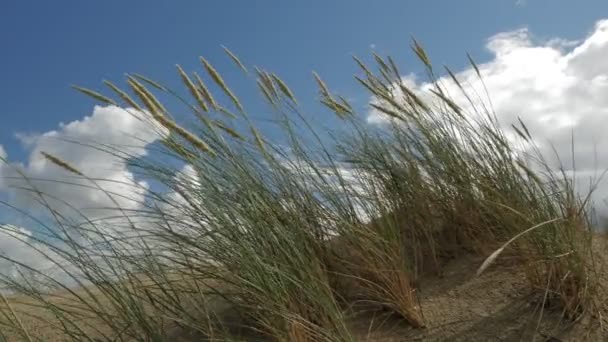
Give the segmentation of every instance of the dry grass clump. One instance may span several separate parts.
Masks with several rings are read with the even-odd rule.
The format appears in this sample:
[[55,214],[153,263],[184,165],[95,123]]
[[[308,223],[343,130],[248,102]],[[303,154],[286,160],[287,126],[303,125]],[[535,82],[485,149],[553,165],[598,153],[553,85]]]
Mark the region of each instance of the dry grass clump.
[[[22,270],[18,277],[2,277],[0,281],[31,306],[42,309],[62,334],[75,340],[106,341],[162,341],[180,337],[193,340],[231,340],[246,336],[282,341],[351,341],[355,339],[347,324],[351,303],[366,303],[395,312],[416,329],[426,325],[418,294],[420,277],[431,274],[441,275],[446,261],[470,253],[488,258],[483,270],[506,253],[514,266],[522,267],[532,288],[539,290],[544,304],[554,303],[573,319],[594,308],[598,287],[591,249],[592,234],[587,201],[578,197],[569,177],[551,168],[536,150],[524,153],[507,139],[493,112],[482,106],[469,113],[451,99],[444,85],[438,82],[426,52],[415,41],[412,49],[427,69],[433,88],[425,95],[407,87],[393,60],[374,55],[377,72],[356,58],[365,76],[356,80],[374,97],[373,108],[388,119],[385,128],[370,127],[360,121],[352,104],[332,92],[316,73],[322,103],[342,119],[347,128],[332,142],[305,119],[290,88],[277,75],[255,68],[256,85],[277,116],[281,144],[270,141],[254,124],[234,91],[208,60],[200,58],[208,78],[222,94],[214,95],[200,75],[177,68],[190,99],[141,75],[128,76],[127,83],[134,98],[114,83],[105,82],[118,100],[85,88],[76,89],[110,106],[121,102],[163,136],[159,149],[148,158],[132,163],[142,176],[161,185],[166,191],[150,192],[142,210],[113,213],[130,230],[118,233],[107,233],[114,220],[86,221],[85,226],[66,219],[50,205],[44,192],[30,190],[49,211],[56,239],[38,241],[56,253],[43,254],[73,283],[69,286],[53,276],[11,260]],[[154,92],[174,97],[193,113],[198,124],[182,124],[186,119],[171,113]],[[33,340],[8,301],[2,309],[5,324],[28,340]],[[50,162],[99,189],[98,183],[55,156],[44,154]],[[69,304],[50,301],[46,296],[59,290],[69,293]],[[523,122],[514,129],[527,144],[533,141]],[[219,301],[238,315],[226,318],[217,308]],[[226,49],[228,56],[247,75],[248,70],[235,54]],[[467,92],[449,69],[456,89]],[[112,148],[107,152],[128,159],[128,154]]]
[[[409,274],[410,281],[400,289],[401,293],[411,293],[410,285],[424,272],[441,272],[442,261],[470,251],[485,256],[527,228],[540,224],[539,228],[522,235],[508,247],[508,253],[525,269],[532,287],[557,300],[568,317],[578,316],[583,308],[590,308],[591,294],[598,285],[595,279],[591,243],[593,231],[588,213],[589,207],[587,200],[578,198],[572,182],[561,169],[553,170],[536,149],[523,152],[507,139],[493,113],[472,103],[473,112],[467,112],[451,100],[446,87],[435,80],[429,94],[421,94],[405,86],[393,60],[375,56],[380,75],[373,74],[368,67],[358,60],[366,78],[357,80],[378,100],[374,108],[391,119],[389,132],[372,133],[359,129],[342,148],[346,158],[368,183],[363,193],[374,193],[377,211],[385,222],[384,229],[374,229],[375,234],[354,234],[358,240],[353,248],[381,243],[394,251],[395,255],[405,255],[397,250],[406,246],[408,262],[398,266],[388,257],[381,266],[371,261],[370,267],[402,271]],[[425,65],[432,81],[436,77],[424,51],[415,41],[412,48]],[[533,145],[533,141],[524,123],[513,127],[525,143]],[[466,90],[448,69],[455,87],[466,94]],[[416,302],[404,295],[404,303],[408,302],[411,309],[416,307]],[[414,315],[412,324],[420,327]],[[393,215],[399,219],[386,220]],[[402,241],[395,244],[386,241]]]

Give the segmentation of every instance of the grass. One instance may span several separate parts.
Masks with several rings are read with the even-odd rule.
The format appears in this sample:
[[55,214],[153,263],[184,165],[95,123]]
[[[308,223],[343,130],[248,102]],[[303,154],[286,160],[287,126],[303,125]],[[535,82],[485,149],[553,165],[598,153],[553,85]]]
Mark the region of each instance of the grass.
[[[57,200],[39,191],[26,175],[22,175],[27,188],[48,211],[41,223],[53,239],[40,239],[40,253],[61,272],[61,279],[4,256],[18,267],[17,276],[3,276],[0,282],[12,292],[0,310],[1,331],[10,331],[28,341],[36,340],[21,320],[32,311],[14,309],[26,305],[68,339],[91,341],[166,341],[180,336],[194,340],[238,340],[248,336],[280,341],[356,341],[348,323],[354,307],[362,303],[394,312],[414,328],[425,328],[424,305],[418,298],[421,277],[442,275],[446,262],[470,253],[486,259],[479,272],[496,266],[496,260],[508,255],[508,264],[524,271],[530,287],[545,304],[554,303],[570,320],[601,311],[601,286],[592,246],[591,202],[580,197],[563,168],[551,167],[536,148],[522,150],[517,143],[534,144],[523,121],[513,127],[520,141],[508,140],[492,109],[471,100],[473,112],[467,112],[448,95],[448,86],[440,83],[423,48],[414,40],[412,49],[426,68],[433,88],[423,95],[405,85],[393,59],[374,55],[376,72],[357,58],[363,76],[355,79],[375,98],[371,106],[388,121],[382,129],[367,125],[349,102],[332,92],[315,72],[321,102],[341,119],[345,128],[336,135],[312,126],[287,84],[278,75],[255,68],[247,68],[232,51],[225,50],[238,69],[255,81],[263,98],[274,112],[282,144],[274,143],[257,128],[233,90],[209,61],[201,57],[203,77],[177,69],[188,97],[140,75],[127,76],[128,91],[105,81],[115,99],[94,90],[75,88],[105,105],[122,105],[162,136],[161,145],[148,158],[130,162],[143,178],[163,185],[164,192],[149,192],[139,211],[120,209],[114,193],[104,192],[117,205],[104,220],[90,221],[69,203],[70,215],[54,207]],[[56,156],[45,153],[45,158],[91,188],[104,190],[98,183]],[[171,113],[158,97],[172,96],[193,114],[196,126]],[[450,70],[445,72],[453,78],[449,89],[469,94]],[[118,158],[129,159],[127,151],[97,145]],[[227,310],[216,308],[221,301]],[[119,225],[129,229],[112,229]]]

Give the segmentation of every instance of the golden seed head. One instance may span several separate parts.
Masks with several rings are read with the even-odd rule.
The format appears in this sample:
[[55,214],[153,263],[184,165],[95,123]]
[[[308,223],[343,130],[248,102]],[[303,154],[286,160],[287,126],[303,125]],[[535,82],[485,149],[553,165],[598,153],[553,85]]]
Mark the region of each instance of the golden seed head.
[[147,109],[152,115],[154,117],[158,116],[162,116],[160,110],[148,96],[142,85],[134,79],[128,78],[127,82],[133,91],[139,98]]
[[210,105],[216,111],[219,107],[214,98],[208,89],[200,76],[195,71],[194,75],[197,82],[198,88],[198,89],[203,97]]
[[294,95],[285,82],[276,75],[272,73],[272,77],[274,81],[278,84],[279,88],[283,94],[295,103],[297,104],[297,100],[296,100]]
[[176,66],[184,84],[185,84],[188,89],[197,102],[199,106],[203,111],[207,112],[208,108],[200,93],[192,81],[182,68],[178,65],[176,65]]
[[221,76],[213,66],[206,60],[201,56],[200,59],[208,73],[214,81],[225,93],[231,100],[240,111],[244,112],[243,107],[240,102],[236,96],[226,84]]
[[262,153],[267,154],[263,140],[261,136],[257,130],[254,126],[250,126],[250,128],[256,142],[256,144]]
[[271,105],[276,106],[276,103],[273,96],[272,96],[267,88],[263,83],[262,81],[258,79],[257,82],[259,88],[264,96]]
[[80,176],[84,176],[85,175],[68,163],[59,158],[52,155],[46,152],[42,151],[40,153],[42,154],[44,158],[59,167],[71,173],[73,173]]
[[222,122],[218,120],[214,120],[213,123],[216,126],[221,129],[228,134],[233,137],[240,140],[244,140],[243,136],[241,135],[235,130],[229,127],[225,124]]
[[330,96],[330,92],[326,84],[317,73],[313,71],[313,75],[321,91],[321,94],[324,96]]
[[166,88],[157,82],[154,81],[140,74],[132,74],[132,76],[150,85],[159,90],[163,91],[167,91],[167,88]]
[[222,46],[223,49],[228,56],[234,61],[237,66],[247,74],[248,74],[248,70],[247,69],[236,55],[227,48],[228,47]]
[[117,106],[117,103],[113,100],[99,93],[89,89],[73,85],[72,88],[94,99],[104,103],[113,105]]
[[216,153],[210,148],[208,144],[198,137],[179,125],[175,122],[162,115],[154,116],[154,117],[161,125],[177,134],[187,141],[193,146],[202,151],[211,155],[212,156],[216,156]]
[[136,102],[125,92],[111,82],[104,79],[103,83],[107,85],[111,90],[118,94],[125,103],[139,111],[143,111],[140,105]]

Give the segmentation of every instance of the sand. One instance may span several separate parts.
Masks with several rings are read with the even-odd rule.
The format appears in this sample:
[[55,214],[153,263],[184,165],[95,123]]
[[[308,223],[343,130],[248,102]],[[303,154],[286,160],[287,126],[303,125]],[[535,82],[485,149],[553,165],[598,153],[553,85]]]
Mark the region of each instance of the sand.
[[[369,310],[368,308],[356,308],[356,314],[352,314],[351,320],[352,330],[360,341],[523,341],[608,341],[608,333],[602,331],[599,318],[588,315],[586,319],[576,322],[563,319],[560,310],[548,308],[541,313],[542,296],[531,291],[523,274],[515,268],[508,266],[508,262],[492,267],[480,277],[475,276],[475,271],[482,261],[480,257],[466,256],[449,262],[442,277],[431,276],[421,279],[419,296],[427,326],[423,329],[413,329],[400,319],[386,312]],[[15,310],[42,315],[40,319],[28,317],[23,318],[23,324],[29,328],[33,337],[46,341],[67,341],[71,339],[54,331],[46,321],[52,316],[20,304],[15,304]],[[195,341],[201,338],[179,333],[168,340],[177,341]],[[21,341],[20,336],[8,336],[8,341]],[[18,303],[18,299],[12,298],[12,303]],[[62,299],[52,299],[61,303]],[[3,334],[11,334],[4,330]]]

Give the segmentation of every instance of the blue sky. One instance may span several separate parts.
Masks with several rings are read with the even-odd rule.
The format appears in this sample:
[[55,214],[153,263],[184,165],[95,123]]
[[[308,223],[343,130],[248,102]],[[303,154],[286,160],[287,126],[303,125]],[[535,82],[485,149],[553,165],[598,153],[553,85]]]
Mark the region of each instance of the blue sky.
[[[124,72],[139,72],[170,83],[177,81],[173,66],[178,62],[190,70],[198,69],[197,56],[206,55],[230,80],[236,71],[222,53],[220,45],[226,45],[248,63],[267,67],[282,76],[304,102],[314,100],[314,88],[310,72],[316,69],[335,90],[357,100],[361,93],[350,76],[357,71],[349,55],[368,56],[372,46],[380,53],[396,56],[406,70],[417,70],[408,49],[409,39],[412,35],[422,42],[436,63],[445,63],[457,69],[465,64],[464,52],[469,51],[481,62],[491,57],[484,48],[485,40],[494,34],[526,26],[538,37],[582,38],[603,13],[608,13],[608,3],[604,1],[586,1],[584,7],[574,1],[529,0],[518,4],[516,0],[436,1],[357,1],[351,0],[269,1],[49,1],[13,0],[0,2],[0,90],[1,108],[0,143],[12,158],[23,159],[26,153],[14,137],[15,133],[40,133],[56,128],[59,122],[71,122],[91,113],[92,102],[69,89],[70,83],[99,88],[101,79],[120,80]],[[245,104],[250,94],[242,94]]]
[[[124,133],[135,134],[146,131],[127,115],[110,108],[94,108],[94,102],[69,87],[74,84],[101,90],[103,78],[121,83],[125,72],[138,72],[185,92],[173,65],[179,63],[188,71],[203,70],[197,58],[202,55],[214,64],[237,93],[253,118],[266,119],[269,112],[254,89],[245,87],[246,79],[221,49],[222,44],[229,47],[249,66],[256,65],[275,72],[288,83],[305,109],[318,124],[331,126],[337,122],[329,112],[320,111],[316,103],[317,90],[311,71],[317,71],[334,91],[352,100],[372,124],[377,117],[366,106],[370,98],[351,77],[358,72],[352,54],[369,61],[372,51],[393,56],[414,88],[421,91],[424,87],[422,79],[410,79],[408,73],[421,71],[409,47],[412,36],[421,42],[437,67],[447,63],[468,85],[478,83],[467,63],[466,52],[470,52],[479,65],[500,119],[508,126],[521,115],[542,143],[549,139],[564,156],[569,155],[572,131],[577,133],[578,164],[590,175],[595,171],[593,150],[608,151],[608,138],[601,128],[608,126],[608,31],[608,22],[600,15],[608,13],[608,1],[586,1],[584,7],[573,1],[529,0],[406,1],[311,0],[307,1],[105,1],[20,1],[0,1],[0,97],[2,121],[0,128],[0,155],[7,153],[10,167],[21,167],[27,175],[42,177],[61,176],[57,168],[40,162],[40,151],[46,151],[66,160],[91,176],[137,185],[140,180],[124,165],[97,153],[58,143],[59,138],[129,145]],[[105,205],[98,197],[76,188],[66,189],[56,184],[47,191],[84,206],[97,207]],[[9,167],[0,165],[0,199],[7,194],[7,180]],[[597,159],[608,166],[608,154]],[[145,136],[144,140],[151,144],[157,137]],[[608,199],[608,185],[601,193]]]
[[[139,72],[174,87],[182,87],[173,65],[180,63],[187,71],[202,70],[197,57],[202,55],[212,62],[237,93],[253,117],[264,118],[267,113],[256,92],[244,90],[242,74],[224,54],[220,46],[227,46],[249,65],[257,65],[275,72],[288,83],[304,107],[312,112],[319,123],[331,125],[330,114],[316,111],[316,90],[311,71],[318,71],[334,91],[354,101],[372,125],[379,117],[365,106],[372,99],[351,79],[358,69],[349,56],[357,55],[368,61],[372,50],[395,57],[406,80],[416,92],[424,92],[425,83],[408,75],[421,69],[409,49],[410,39],[413,35],[424,45],[435,65],[448,64],[463,83],[479,91],[483,87],[466,61],[465,53],[469,51],[476,60],[500,121],[507,127],[521,115],[542,151],[551,152],[553,148],[567,158],[573,148],[577,157],[577,182],[587,183],[589,178],[608,168],[608,59],[608,4],[605,0],[573,1],[538,0],[402,1],[309,0],[305,1],[145,1],[141,0],[67,1],[1,0],[0,5],[0,157],[7,151],[9,164],[0,164],[0,201],[11,195],[22,208],[31,205],[31,198],[10,189],[15,168],[32,178],[63,179],[65,172],[40,158],[40,151],[46,151],[67,161],[92,178],[112,180],[104,189],[134,199],[118,204],[123,208],[138,210],[148,187],[126,165],[102,153],[61,142],[59,138],[91,140],[123,146],[134,143],[124,133],[137,134],[148,145],[159,139],[120,108],[94,107],[94,102],[69,88],[72,83],[100,90],[103,78],[120,82],[125,72]],[[96,190],[79,188],[56,182],[42,182],[37,185],[41,191],[83,208],[106,208],[115,206]],[[0,237],[0,251],[34,263],[45,263],[12,239]],[[0,223],[12,223],[26,234],[36,230],[14,211],[8,214],[0,208]],[[608,198],[608,186],[606,180],[594,196],[602,214],[608,217],[608,205],[601,204]],[[136,148],[132,153],[141,157],[146,149]],[[465,99],[456,97],[455,102],[466,105]],[[570,145],[574,133],[576,146]],[[136,187],[145,191],[133,192]]]

